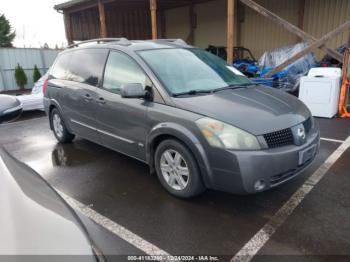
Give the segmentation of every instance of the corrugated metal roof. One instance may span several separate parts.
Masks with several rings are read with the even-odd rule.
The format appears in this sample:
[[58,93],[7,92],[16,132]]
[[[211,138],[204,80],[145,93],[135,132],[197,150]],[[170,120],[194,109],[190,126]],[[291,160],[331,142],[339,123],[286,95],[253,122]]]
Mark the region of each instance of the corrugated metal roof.
[[[158,9],[169,9],[174,8],[191,5],[192,4],[197,4],[205,2],[213,1],[217,1],[215,0],[160,0],[162,1],[158,1],[157,6],[158,4]],[[104,0],[105,3],[116,3],[121,5],[124,7],[128,6],[129,8],[140,7],[147,7],[148,10],[149,8],[149,0],[117,0],[119,1],[113,0]],[[81,5],[85,4],[86,3],[93,4],[97,5],[97,0],[72,0],[53,6],[57,10],[64,10]]]
[[58,10],[62,10],[72,7],[76,5],[81,4],[85,2],[89,2],[89,0],[70,0],[72,1],[68,1],[54,6],[54,9]]

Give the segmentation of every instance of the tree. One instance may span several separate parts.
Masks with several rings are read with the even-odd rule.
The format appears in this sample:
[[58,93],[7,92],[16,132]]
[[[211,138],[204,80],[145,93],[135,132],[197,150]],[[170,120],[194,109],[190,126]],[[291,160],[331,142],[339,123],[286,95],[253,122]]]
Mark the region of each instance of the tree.
[[16,35],[15,31],[12,31],[11,33],[11,26],[9,22],[9,19],[8,21],[3,13],[0,17],[0,47],[12,47],[12,42],[14,39]]
[[24,87],[27,83],[27,77],[22,67],[18,64],[17,65],[15,69],[15,76],[16,82],[19,88],[24,89]]
[[41,77],[41,74],[36,64],[35,64],[33,72],[33,81],[34,83],[38,81]]

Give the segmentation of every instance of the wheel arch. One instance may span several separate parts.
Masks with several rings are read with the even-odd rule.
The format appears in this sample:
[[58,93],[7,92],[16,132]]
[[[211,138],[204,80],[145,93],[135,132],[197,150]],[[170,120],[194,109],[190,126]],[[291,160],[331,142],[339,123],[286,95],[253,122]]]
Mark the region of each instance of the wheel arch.
[[[70,126],[70,123],[65,115],[64,113],[63,115],[63,111],[61,107],[57,101],[53,99],[50,99],[50,103],[48,107],[48,115],[50,120],[51,118],[51,114],[52,110],[56,108],[59,112],[60,113],[65,125],[68,130],[68,131],[72,133],[72,130]],[[50,127],[51,131],[52,129],[52,121],[49,121]]]
[[197,162],[204,184],[209,188],[211,184],[210,181],[211,173],[207,156],[203,147],[197,137],[188,129],[178,124],[174,123],[161,123],[154,127],[151,131],[146,143],[146,160],[149,165],[152,173],[155,170],[154,165],[154,157],[155,151],[158,145],[163,141],[167,139],[173,139],[178,141],[185,145],[188,148],[195,158]]

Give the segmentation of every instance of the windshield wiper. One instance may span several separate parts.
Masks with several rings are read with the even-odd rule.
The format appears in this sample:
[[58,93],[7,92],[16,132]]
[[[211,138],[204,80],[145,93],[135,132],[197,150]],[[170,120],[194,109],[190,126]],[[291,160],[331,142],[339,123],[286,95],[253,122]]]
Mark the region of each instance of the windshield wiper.
[[257,84],[251,83],[245,83],[243,84],[238,84],[230,85],[225,87],[209,90],[192,90],[184,92],[176,93],[173,94],[174,97],[176,97],[184,95],[191,95],[204,94],[208,94],[213,93],[224,90],[232,89],[243,88],[255,85]]
[[174,93],[173,96],[176,97],[184,95],[190,95],[205,94],[211,93],[214,91],[212,90],[192,90],[188,91],[179,93]]
[[238,84],[230,85],[225,87],[219,88],[212,90],[212,92],[215,92],[213,93],[220,91],[232,89],[245,88],[250,86],[254,86],[257,84],[251,83],[246,83],[242,84]]

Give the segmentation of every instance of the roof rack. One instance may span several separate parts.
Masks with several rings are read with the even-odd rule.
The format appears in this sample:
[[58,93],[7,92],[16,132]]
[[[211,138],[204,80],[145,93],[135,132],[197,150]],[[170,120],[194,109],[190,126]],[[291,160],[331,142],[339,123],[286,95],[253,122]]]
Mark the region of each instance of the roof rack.
[[114,42],[118,42],[118,44],[130,45],[130,41],[126,38],[98,38],[96,39],[92,39],[84,41],[70,45],[66,48],[72,48],[77,47],[83,44],[92,43],[101,43]]

